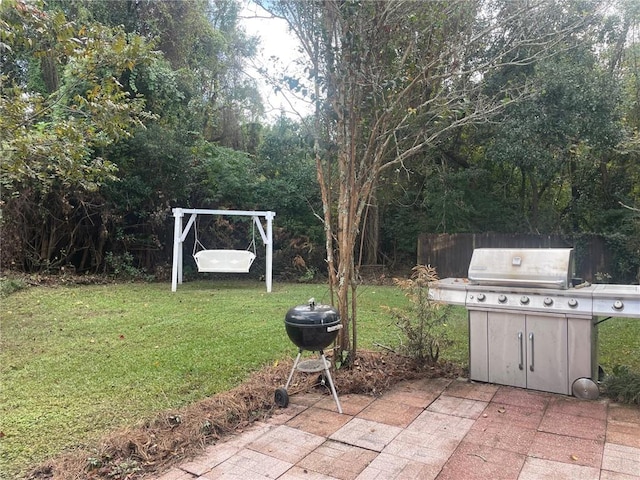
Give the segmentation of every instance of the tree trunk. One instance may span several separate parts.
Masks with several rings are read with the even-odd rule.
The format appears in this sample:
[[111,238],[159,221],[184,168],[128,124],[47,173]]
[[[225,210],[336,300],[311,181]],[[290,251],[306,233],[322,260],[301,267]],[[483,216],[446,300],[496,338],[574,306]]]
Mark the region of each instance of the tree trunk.
[[380,224],[379,217],[379,210],[377,200],[377,196],[374,191],[370,196],[366,209],[361,236],[359,257],[358,266],[365,265],[375,265],[378,261],[379,239]]
[[533,174],[529,175],[529,180],[531,188],[531,192],[530,219],[530,227],[534,232],[538,232],[539,220],[539,194],[537,181]]
[[51,94],[59,89],[59,79],[58,75],[56,57],[54,53],[51,50],[41,57],[41,65],[43,80],[48,93]]

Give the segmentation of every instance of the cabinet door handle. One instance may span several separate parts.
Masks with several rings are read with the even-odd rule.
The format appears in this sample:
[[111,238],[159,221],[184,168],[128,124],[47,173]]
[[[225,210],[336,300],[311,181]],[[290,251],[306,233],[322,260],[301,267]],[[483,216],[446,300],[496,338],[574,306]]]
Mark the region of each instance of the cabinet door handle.
[[519,348],[519,367],[518,365],[519,370],[523,370],[524,357],[523,342],[523,336],[522,332],[518,332]]
[[530,371],[534,372],[534,336],[533,332],[529,333],[529,337],[531,349],[531,362],[529,367]]

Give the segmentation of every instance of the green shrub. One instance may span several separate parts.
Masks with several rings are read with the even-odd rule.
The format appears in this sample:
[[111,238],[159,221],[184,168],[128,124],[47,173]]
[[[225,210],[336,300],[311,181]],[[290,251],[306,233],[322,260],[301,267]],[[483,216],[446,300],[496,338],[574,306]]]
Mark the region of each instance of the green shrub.
[[315,281],[318,274],[318,270],[317,268],[312,266],[312,267],[307,268],[303,274],[298,278],[298,282],[301,283],[312,283]]
[[26,287],[26,283],[21,279],[14,278],[0,277],[0,298],[4,298],[17,291],[21,290]]
[[404,341],[400,347],[403,353],[421,364],[425,362],[434,363],[438,361],[441,349],[453,344],[448,337],[448,333],[446,320],[449,313],[450,307],[433,301],[429,298],[429,283],[438,279],[434,268],[430,266],[419,265],[413,268],[412,276],[408,279],[395,279],[395,284],[404,291],[411,304],[406,310],[394,309],[389,310],[396,321],[396,325],[400,328],[404,336]]
[[627,366],[623,365],[618,365],[612,368],[612,374],[606,376],[603,382],[606,394],[614,401],[622,403],[640,405],[640,373],[634,372]]
[[121,254],[115,254],[112,252],[107,252],[105,259],[108,268],[114,278],[119,279],[141,280],[148,281],[153,280],[153,276],[147,274],[144,270],[139,268],[134,265],[134,256],[128,252],[125,252]]

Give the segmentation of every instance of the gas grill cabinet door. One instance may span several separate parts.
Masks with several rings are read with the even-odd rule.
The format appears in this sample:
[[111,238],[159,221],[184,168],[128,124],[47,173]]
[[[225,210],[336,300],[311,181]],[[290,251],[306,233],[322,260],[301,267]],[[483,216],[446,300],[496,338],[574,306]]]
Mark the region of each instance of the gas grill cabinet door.
[[526,355],[526,343],[524,339],[526,335],[526,326],[525,315],[508,312],[488,312],[487,330],[488,340],[488,382],[504,385],[508,385],[525,388],[527,384],[527,372],[525,367]]
[[569,395],[568,365],[567,318],[543,315],[526,315],[526,343],[527,361],[526,365],[527,381],[527,388]]
[[563,316],[528,315],[507,311],[469,311],[470,350],[470,378],[474,380],[564,394],[569,394],[568,363],[567,319]]

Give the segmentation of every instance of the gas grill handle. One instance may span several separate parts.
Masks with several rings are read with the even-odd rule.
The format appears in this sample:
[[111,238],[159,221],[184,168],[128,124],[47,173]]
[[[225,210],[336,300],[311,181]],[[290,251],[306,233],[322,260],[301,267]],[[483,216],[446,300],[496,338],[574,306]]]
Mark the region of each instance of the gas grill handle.
[[551,279],[547,280],[543,279],[529,279],[525,278],[511,279],[507,279],[475,276],[470,273],[467,278],[471,284],[478,285],[512,286],[535,287],[545,286],[563,289],[567,289],[568,285],[567,281],[563,279]]
[[529,332],[529,338],[531,346],[531,362],[529,367],[530,371],[534,372],[534,335],[532,331],[530,334]]
[[522,332],[518,332],[519,348],[519,361],[520,359],[519,366],[518,365],[519,370],[523,370],[524,357],[523,342],[523,336]]

